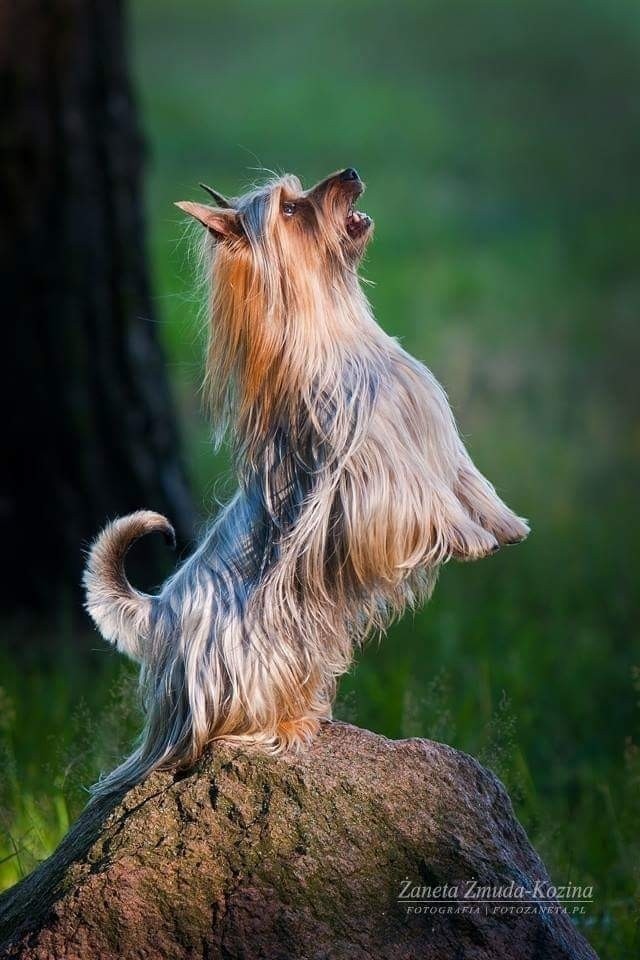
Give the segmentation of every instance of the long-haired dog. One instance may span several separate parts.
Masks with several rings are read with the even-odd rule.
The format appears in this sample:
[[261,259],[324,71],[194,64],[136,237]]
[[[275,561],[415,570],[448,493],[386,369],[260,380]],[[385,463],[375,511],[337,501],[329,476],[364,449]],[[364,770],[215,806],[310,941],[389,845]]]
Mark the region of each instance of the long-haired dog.
[[460,438],[444,392],[431,373],[376,324],[356,271],[374,227],[369,217],[353,208],[364,186],[355,170],[346,168],[305,191],[295,176],[285,176],[230,202],[209,188],[217,205],[184,202],[177,205],[205,227],[206,268],[211,292],[206,388],[220,436],[232,429],[239,486],[194,553],[153,597],[136,591],[128,582],[122,564],[132,541],[152,531],[173,532],[167,518],[144,510],[111,523],[92,545],[85,576],[88,610],[104,637],[140,664],[146,724],[135,752],[97,787],[98,793],[127,786],[157,767],[189,766],[214,739],[249,741],[277,751],[306,742],[330,714],[337,679],[350,667],[353,649],[367,634],[431,593],[439,566],[449,559],[475,560],[526,537],[529,527],[506,506],[472,462]]

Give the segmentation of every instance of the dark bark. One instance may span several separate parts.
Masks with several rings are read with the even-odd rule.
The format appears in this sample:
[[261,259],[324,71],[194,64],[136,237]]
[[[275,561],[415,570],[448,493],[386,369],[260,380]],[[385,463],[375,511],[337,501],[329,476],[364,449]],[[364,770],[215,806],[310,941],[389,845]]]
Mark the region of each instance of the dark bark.
[[[11,338],[2,379],[2,415],[5,426],[0,511],[6,567],[2,579],[2,608],[50,606],[80,577],[83,547],[108,518],[144,506],[169,515],[183,539],[190,534],[193,519],[188,487],[180,461],[176,428],[161,352],[153,324],[143,237],[141,170],[143,151],[127,70],[122,2],[111,0],[0,0],[0,156],[2,175],[0,202],[0,255],[5,331]],[[152,577],[159,573],[155,554],[149,556]]]
[[220,744],[188,775],[155,774],[119,800],[87,809],[55,854],[29,877],[0,898],[0,956],[6,960],[102,960],[223,958],[230,960],[439,960],[464,957],[468,960],[592,960],[596,956],[565,914],[465,912],[415,915],[397,900],[405,877],[420,885],[464,885],[474,877],[481,883],[506,886],[510,881],[532,888],[536,880],[549,880],[545,869],[516,820],[507,793],[494,776],[469,757],[443,745],[423,740],[392,741],[344,724],[326,724],[307,754],[276,758]]

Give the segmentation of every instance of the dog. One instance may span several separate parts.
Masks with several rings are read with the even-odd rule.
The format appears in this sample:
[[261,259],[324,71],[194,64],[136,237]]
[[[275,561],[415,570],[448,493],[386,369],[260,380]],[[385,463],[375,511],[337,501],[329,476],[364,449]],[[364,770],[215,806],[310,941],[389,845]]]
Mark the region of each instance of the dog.
[[337,679],[349,669],[355,649],[371,631],[384,629],[394,617],[430,596],[440,566],[450,559],[477,560],[528,536],[527,522],[512,512],[473,463],[459,435],[445,393],[430,371],[379,327],[359,281],[358,267],[374,229],[371,217],[355,208],[365,186],[354,168],[346,168],[305,191],[297,177],[288,174],[231,201],[207,186],[215,205],[184,201],[176,205],[204,228],[203,258],[210,290],[210,328],[204,387],[219,439],[231,431],[239,490],[208,529],[198,547],[153,597],[135,590],[126,579],[123,560],[132,542],[154,530],[174,539],[168,519],[144,510],[110,523],[91,547],[85,574],[86,608],[105,639],[139,663],[146,725],[133,754],[94,788],[98,794],[130,786],[156,768],[188,768],[216,738],[256,744],[271,752],[303,747],[331,715]]

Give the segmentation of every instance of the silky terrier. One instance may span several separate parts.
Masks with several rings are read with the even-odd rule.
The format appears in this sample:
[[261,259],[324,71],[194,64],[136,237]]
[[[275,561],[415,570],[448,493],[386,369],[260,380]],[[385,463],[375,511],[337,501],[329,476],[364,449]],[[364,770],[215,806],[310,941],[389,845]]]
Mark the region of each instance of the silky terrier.
[[129,546],[139,537],[156,530],[173,539],[171,523],[159,514],[142,510],[109,524],[92,546],[85,575],[87,609],[105,638],[141,664],[141,687],[147,721],[135,752],[95,788],[98,793],[127,787],[157,767],[182,768],[196,761],[210,741],[220,739],[255,743],[272,752],[297,747],[313,738],[321,720],[330,719],[337,679],[350,667],[354,649],[369,634],[431,594],[439,567],[450,558],[475,561],[527,536],[528,525],[505,505],[471,460],[457,430],[445,393],[430,371],[377,325],[358,278],[358,266],[374,230],[371,218],[354,207],[365,186],[356,171],[348,167],[305,191],[296,176],[286,175],[231,201],[207,187],[216,205],[184,201],[176,205],[204,226],[204,260],[211,297],[205,388],[219,438],[232,434],[239,490],[213,522],[196,550],[153,597],[131,587],[122,565]]

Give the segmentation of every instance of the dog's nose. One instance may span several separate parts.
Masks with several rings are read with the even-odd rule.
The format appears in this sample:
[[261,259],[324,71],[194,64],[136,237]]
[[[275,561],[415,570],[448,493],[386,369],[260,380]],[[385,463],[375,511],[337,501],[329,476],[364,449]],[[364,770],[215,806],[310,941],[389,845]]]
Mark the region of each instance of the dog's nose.
[[358,172],[354,168],[350,167],[344,170],[340,175],[340,181],[356,181],[360,179]]

